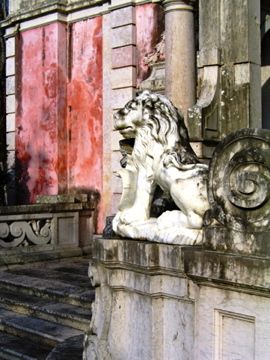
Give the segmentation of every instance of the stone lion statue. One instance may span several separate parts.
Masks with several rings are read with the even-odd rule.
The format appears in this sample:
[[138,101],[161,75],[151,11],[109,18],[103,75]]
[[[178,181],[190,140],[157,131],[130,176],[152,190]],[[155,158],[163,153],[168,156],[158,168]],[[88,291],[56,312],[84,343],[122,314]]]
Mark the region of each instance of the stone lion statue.
[[[122,179],[123,190],[118,212],[113,221],[113,231],[121,236],[167,243],[190,244],[200,243],[201,239],[203,216],[209,206],[207,195],[208,166],[200,163],[189,143],[188,133],[181,114],[173,104],[165,96],[147,91],[143,91],[115,114],[114,119],[114,127],[127,141],[131,140],[130,151],[126,150],[126,160],[125,167],[120,170],[118,174]],[[178,209],[164,212],[157,218],[150,218],[150,211],[155,190],[158,185],[163,191],[171,197]]]

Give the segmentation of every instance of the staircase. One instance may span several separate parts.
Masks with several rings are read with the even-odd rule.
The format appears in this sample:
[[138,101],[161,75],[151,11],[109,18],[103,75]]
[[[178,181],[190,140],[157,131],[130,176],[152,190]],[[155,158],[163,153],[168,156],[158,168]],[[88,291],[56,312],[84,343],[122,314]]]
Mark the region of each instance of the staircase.
[[91,315],[91,304],[94,299],[94,290],[91,286],[88,276],[88,268],[89,260],[85,258],[74,258],[66,260],[17,266],[5,271],[0,271],[0,359],[14,360],[18,359],[33,360],[76,360],[82,359],[83,343],[83,334],[89,327]]

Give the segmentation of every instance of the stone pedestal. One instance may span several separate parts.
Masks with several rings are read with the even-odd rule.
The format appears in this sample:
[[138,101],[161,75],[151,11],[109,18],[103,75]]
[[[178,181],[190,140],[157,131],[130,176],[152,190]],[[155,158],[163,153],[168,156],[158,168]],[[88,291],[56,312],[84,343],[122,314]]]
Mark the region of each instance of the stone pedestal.
[[90,276],[96,288],[96,297],[90,330],[85,339],[84,359],[93,360],[167,360],[182,359],[186,360],[221,359],[253,359],[268,360],[270,356],[269,274],[270,259],[250,256],[241,256],[230,253],[209,251],[203,248],[191,246],[185,247],[122,239],[111,240],[96,238],[93,247],[93,259],[90,269]]
[[195,289],[192,283],[185,277],[182,250],[180,246],[170,246],[139,241],[96,239],[94,243],[93,263],[90,268],[90,275],[96,287],[96,301],[94,307],[90,333],[87,337],[85,353],[85,359],[139,360],[192,359],[194,336],[194,309]]

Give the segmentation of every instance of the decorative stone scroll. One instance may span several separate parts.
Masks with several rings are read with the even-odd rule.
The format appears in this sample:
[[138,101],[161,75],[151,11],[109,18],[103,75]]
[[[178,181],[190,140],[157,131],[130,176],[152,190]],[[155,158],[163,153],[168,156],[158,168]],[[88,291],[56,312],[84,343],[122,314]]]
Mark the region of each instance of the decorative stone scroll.
[[51,226],[51,220],[47,219],[43,219],[41,220],[22,221],[6,222],[0,223],[0,247],[8,248],[12,248],[20,246],[39,245],[44,245],[50,243],[52,239]]
[[[199,244],[202,239],[203,215],[209,207],[207,196],[208,166],[199,162],[189,143],[188,133],[183,120],[183,116],[165,96],[147,91],[144,91],[134,99],[127,103],[125,107],[117,112],[114,117],[115,129],[121,133],[126,140],[135,139],[133,149],[125,154],[125,168],[119,171],[119,175],[122,179],[123,185],[123,192],[118,212],[113,221],[113,228],[116,233],[124,237],[143,239],[160,242],[182,244]],[[175,203],[175,210],[165,211],[158,218],[150,217],[151,209],[157,187]]]
[[211,209],[210,213],[212,217],[225,226],[233,230],[243,232],[261,232],[270,230],[270,208],[269,204],[270,192],[270,131],[263,129],[243,129],[231,134],[222,141],[215,150],[210,167],[208,194]]

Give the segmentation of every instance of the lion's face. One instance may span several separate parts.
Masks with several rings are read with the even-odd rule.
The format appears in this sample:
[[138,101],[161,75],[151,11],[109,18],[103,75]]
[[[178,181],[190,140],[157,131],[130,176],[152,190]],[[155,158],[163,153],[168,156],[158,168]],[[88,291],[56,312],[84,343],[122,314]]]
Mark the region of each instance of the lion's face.
[[136,138],[137,129],[143,124],[143,116],[142,103],[136,98],[127,103],[124,108],[120,109],[114,116],[114,129],[119,131],[124,138]]

